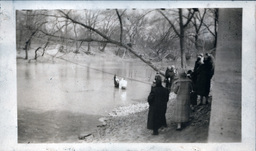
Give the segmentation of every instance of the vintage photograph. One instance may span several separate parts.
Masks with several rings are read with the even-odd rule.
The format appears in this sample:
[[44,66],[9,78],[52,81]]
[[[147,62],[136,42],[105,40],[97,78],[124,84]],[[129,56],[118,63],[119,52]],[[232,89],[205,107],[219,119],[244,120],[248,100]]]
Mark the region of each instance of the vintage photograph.
[[242,93],[242,30],[243,8],[166,8],[146,9],[130,8],[128,9],[24,9],[16,10],[16,56],[17,78],[17,143],[22,144],[55,143],[221,143],[240,143],[242,139]]

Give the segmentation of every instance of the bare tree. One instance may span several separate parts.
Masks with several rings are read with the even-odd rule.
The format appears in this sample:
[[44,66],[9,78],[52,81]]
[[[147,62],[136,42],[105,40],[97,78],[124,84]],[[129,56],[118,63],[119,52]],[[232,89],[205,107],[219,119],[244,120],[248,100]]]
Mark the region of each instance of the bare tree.
[[195,42],[194,42],[196,50],[200,49],[199,48],[198,40],[200,33],[201,28],[204,22],[205,15],[206,13],[206,9],[204,9],[201,15],[201,11],[198,11],[198,13],[196,13],[191,21],[194,27],[195,34],[193,35],[195,40]]
[[185,19],[186,19],[185,23],[184,24],[183,9],[179,8],[181,9],[178,9],[178,13],[179,19],[178,17],[179,28],[179,32],[178,30],[174,24],[167,16],[162,10],[158,10],[159,13],[163,15],[163,16],[170,24],[172,28],[178,36],[180,40],[180,44],[181,60],[181,67],[184,68],[184,67],[186,68],[184,47],[185,43],[184,39],[185,35],[185,32],[186,28],[190,22],[193,17],[195,13],[196,12],[199,10],[195,9],[188,9],[188,11],[187,15]]
[[26,15],[27,13],[27,28],[29,29],[31,33],[27,39],[25,43],[25,45],[24,49],[26,53],[25,55],[25,59],[28,59],[28,50],[30,49],[31,43],[31,42],[33,38],[39,31],[43,25],[47,23],[47,21],[41,22],[41,20],[40,19],[36,20],[35,21],[35,16],[32,16],[32,11],[27,10]]
[[213,27],[214,26],[213,32],[210,28],[211,24],[206,24],[205,22],[203,23],[204,25],[212,35],[214,38],[215,39],[214,44],[214,48],[216,48],[217,44],[217,36],[218,22],[218,8],[214,8],[216,9],[208,9],[208,10],[210,13],[209,17],[210,16],[212,19],[213,17],[214,23]]
[[[124,50],[133,54],[151,67],[156,71],[160,70],[150,61],[152,59],[152,55],[151,51],[156,53],[160,59],[169,55],[170,53],[176,51],[180,46],[181,58],[181,67],[185,65],[184,53],[185,39],[188,33],[187,29],[189,26],[196,11],[195,9],[183,9],[163,11],[164,10],[156,10],[159,13],[148,15],[155,10],[145,10],[137,12],[127,10],[106,10],[97,12],[85,10],[78,10],[74,11],[70,10],[57,10],[51,11],[47,14],[40,14],[45,17],[47,21],[47,28],[40,27],[38,30],[41,34],[45,35],[44,45],[40,46],[44,52],[49,43],[49,41],[54,43],[59,41],[72,42],[75,44],[76,50],[74,51],[78,52],[83,43],[88,43],[88,50],[90,51],[91,43],[102,44],[100,50],[104,51],[107,44],[112,44]],[[128,43],[141,43],[139,50],[136,44],[134,48]],[[141,55],[143,50],[148,55]],[[176,15],[170,15],[171,12]],[[203,23],[207,24],[209,23],[205,22]]]
[[[134,49],[130,47],[125,43],[118,41],[114,39],[113,39],[97,29],[90,26],[72,18],[69,14],[61,10],[59,10],[60,13],[62,17],[67,19],[73,23],[83,27],[83,28],[91,30],[93,33],[97,34],[97,37],[95,38],[85,38],[77,39],[77,41],[81,41],[92,42],[92,41],[104,43],[109,43],[114,44],[118,46],[122,47],[128,50],[133,54],[140,59],[145,63],[147,64],[153,69],[157,71],[159,71],[159,70],[153,63],[148,60],[147,60],[137,53]],[[55,36],[49,33],[43,32],[46,34],[51,36]],[[75,40],[72,38],[66,38],[68,39]]]

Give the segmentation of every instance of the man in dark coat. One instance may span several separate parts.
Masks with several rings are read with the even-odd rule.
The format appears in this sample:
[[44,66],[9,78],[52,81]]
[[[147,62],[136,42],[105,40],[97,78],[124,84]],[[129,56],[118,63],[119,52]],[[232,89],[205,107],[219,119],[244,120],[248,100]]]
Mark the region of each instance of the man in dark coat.
[[168,89],[164,88],[162,85],[162,80],[160,75],[155,77],[155,86],[153,87],[152,88],[150,93],[148,97],[149,109],[148,115],[147,128],[153,130],[153,135],[158,135],[158,129],[163,126],[166,127],[167,127],[166,119],[165,115],[167,107],[167,103],[169,99],[169,93]]

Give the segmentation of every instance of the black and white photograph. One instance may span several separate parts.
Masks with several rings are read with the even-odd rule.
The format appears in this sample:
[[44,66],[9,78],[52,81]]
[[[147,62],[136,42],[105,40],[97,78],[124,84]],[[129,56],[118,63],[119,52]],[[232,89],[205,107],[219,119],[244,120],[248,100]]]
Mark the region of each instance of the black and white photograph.
[[[16,10],[17,67],[18,143],[68,142],[170,142],[207,142],[209,131],[212,126],[212,130],[209,139],[219,141],[221,135],[223,136],[222,141],[241,141],[241,63],[242,9],[208,8],[151,9],[147,10],[135,9],[80,10]],[[210,124],[211,120],[210,115],[220,117],[222,113],[217,110],[225,111],[231,125],[220,125],[216,123]],[[233,131],[231,136],[229,131]]]
[[[255,50],[248,50],[255,46],[255,20],[245,24],[248,15],[247,8],[253,8],[247,5],[242,6],[236,5],[232,7],[227,5],[184,5],[162,5],[143,7],[127,3],[121,7],[115,7],[105,4],[105,7],[93,7],[97,1],[89,6],[69,7],[70,2],[62,6],[45,7],[51,4],[39,6],[42,2],[26,2],[32,6],[13,4],[15,9],[10,8],[12,16],[5,15],[2,7],[2,20],[11,20],[12,29],[11,36],[7,37],[13,44],[7,46],[3,44],[1,48],[11,49],[11,53],[5,55],[1,49],[1,90],[6,89],[5,98],[12,100],[13,109],[4,109],[1,121],[10,120],[3,116],[12,110],[12,135],[8,138],[15,138],[12,150],[130,150],[191,150],[195,151],[212,150],[250,150],[255,149],[255,137],[249,133],[255,133],[255,104]],[[8,75],[16,79],[7,87]],[[250,32],[249,27],[254,27],[254,37]],[[255,8],[249,11],[255,16]],[[11,86],[15,86],[12,92],[8,90]],[[5,145],[2,150],[11,149]],[[0,105],[11,104],[5,101]],[[8,127],[1,123],[1,127]],[[7,136],[7,131],[2,134]],[[254,2],[250,3],[256,6]]]

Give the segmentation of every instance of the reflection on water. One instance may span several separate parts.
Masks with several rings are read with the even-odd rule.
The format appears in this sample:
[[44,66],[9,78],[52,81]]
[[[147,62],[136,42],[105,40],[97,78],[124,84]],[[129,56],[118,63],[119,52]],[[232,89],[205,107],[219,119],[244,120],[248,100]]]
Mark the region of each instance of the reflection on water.
[[[75,125],[80,131],[90,131],[93,126],[88,125],[96,125],[97,123],[96,117],[103,116],[112,111],[115,107],[127,105],[134,103],[145,102],[150,90],[150,84],[153,78],[155,72],[144,64],[136,62],[101,62],[89,63],[82,66],[66,62],[52,64],[50,63],[32,63],[28,64],[24,63],[17,63],[18,112],[18,118],[19,142],[59,142],[63,141],[64,142],[71,138],[67,137],[73,134],[72,138],[76,139],[79,132],[73,133],[71,129]],[[115,74],[125,77],[128,82],[128,86],[126,90],[114,88],[113,75]],[[37,133],[44,133],[43,137],[32,137]],[[49,130],[52,132],[48,135],[45,133]],[[135,78],[139,81],[131,80]],[[76,123],[70,122],[70,120]],[[81,124],[76,124],[77,122]]]
[[[126,91],[122,91],[124,92],[121,92],[121,99],[122,101],[126,101]],[[120,91],[120,90],[119,89],[119,91]]]

